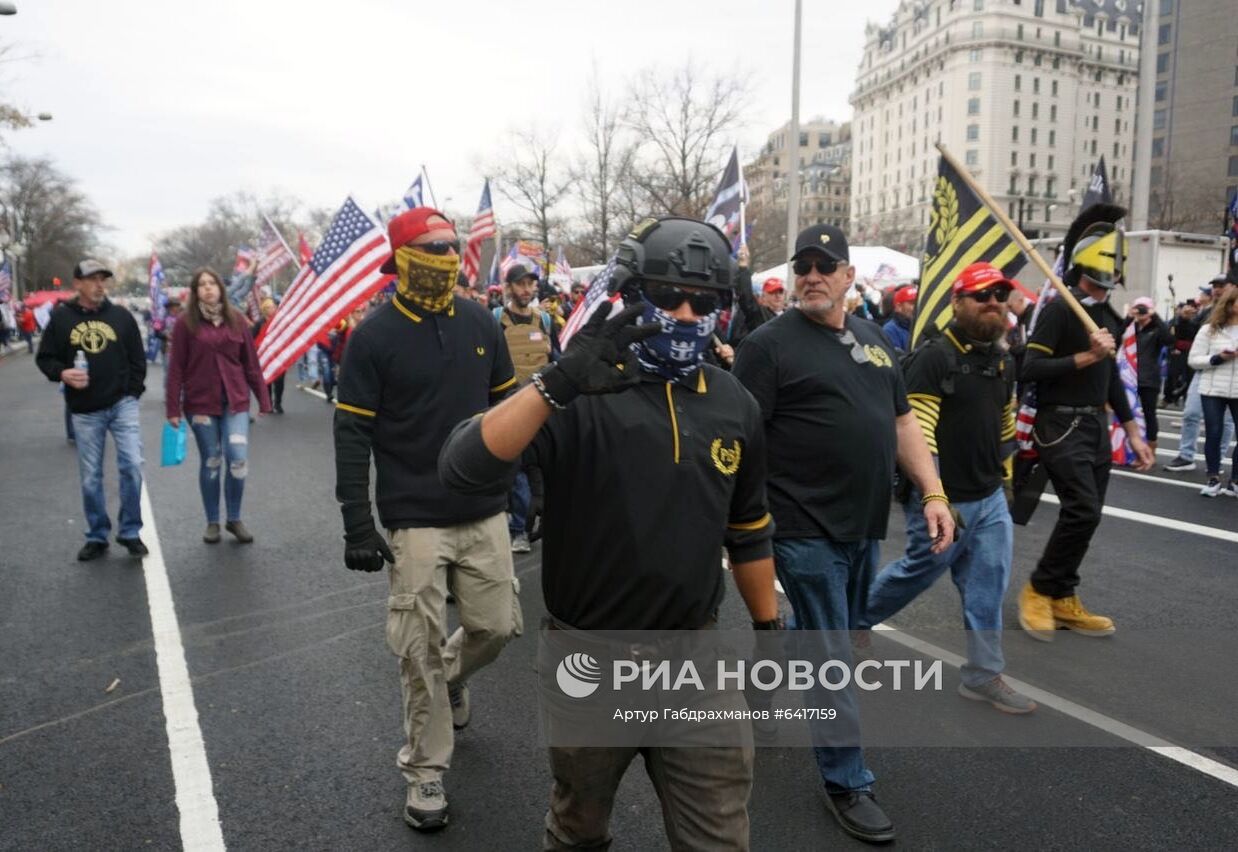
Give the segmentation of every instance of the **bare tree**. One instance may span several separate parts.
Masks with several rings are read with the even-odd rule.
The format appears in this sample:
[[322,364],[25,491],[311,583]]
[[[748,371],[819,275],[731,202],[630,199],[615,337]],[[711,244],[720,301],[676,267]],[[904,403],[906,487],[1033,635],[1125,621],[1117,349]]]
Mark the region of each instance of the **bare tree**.
[[737,75],[710,75],[689,61],[668,75],[650,67],[639,73],[631,85],[625,121],[638,142],[631,183],[644,195],[647,209],[656,214],[702,217],[711,201],[728,150],[743,123],[742,118],[749,95],[748,85]]
[[1227,199],[1223,182],[1208,179],[1200,174],[1185,175],[1179,172],[1172,172],[1168,163],[1164,168],[1161,184],[1151,187],[1148,224],[1151,229],[1189,231],[1201,233],[1217,233],[1222,226],[1221,222]]
[[587,99],[584,126],[586,141],[585,150],[577,160],[571,172],[583,214],[582,227],[571,239],[575,252],[584,255],[590,264],[604,263],[613,247],[617,234],[631,222],[615,221],[623,204],[619,193],[620,185],[630,181],[634,147],[622,123],[621,108],[601,91],[596,66],[587,84]]
[[26,289],[43,289],[51,286],[53,278],[69,279],[75,263],[95,251],[102,224],[99,215],[84,193],[77,189],[75,182],[55,168],[48,159],[12,157],[0,166],[0,224],[12,240],[24,248],[21,277]]
[[500,193],[519,208],[527,217],[524,223],[541,241],[544,246],[549,247],[551,231],[561,226],[561,219],[555,215],[555,208],[565,199],[573,183],[555,152],[555,144],[549,136],[533,131],[513,131],[509,136],[509,144],[503,160],[493,168],[494,182]]

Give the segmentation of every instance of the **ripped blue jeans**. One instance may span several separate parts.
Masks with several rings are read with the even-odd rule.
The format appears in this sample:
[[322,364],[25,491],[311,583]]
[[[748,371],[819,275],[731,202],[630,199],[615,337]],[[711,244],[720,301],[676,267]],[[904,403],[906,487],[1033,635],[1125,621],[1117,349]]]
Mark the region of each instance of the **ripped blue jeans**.
[[241,507],[247,470],[249,411],[227,412],[226,407],[223,416],[193,415],[188,419],[200,454],[199,486],[208,523],[219,523],[219,500],[221,475],[224,480],[224,494],[228,521],[241,521]]

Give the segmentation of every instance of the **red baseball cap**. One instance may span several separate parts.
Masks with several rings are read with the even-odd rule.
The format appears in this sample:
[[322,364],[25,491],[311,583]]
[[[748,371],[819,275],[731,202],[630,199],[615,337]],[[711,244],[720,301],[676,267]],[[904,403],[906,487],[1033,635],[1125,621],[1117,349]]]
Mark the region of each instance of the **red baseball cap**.
[[1014,290],[1016,284],[1005,276],[998,268],[987,262],[977,262],[966,267],[952,285],[952,292],[956,294],[976,292],[996,286],[1004,286]]
[[418,207],[399,214],[388,223],[388,234],[392,255],[381,267],[382,273],[393,274],[397,272],[394,255],[395,250],[428,232],[442,228],[436,223],[431,225],[427,222],[434,217],[441,218],[454,231],[454,223],[440,211],[430,207]]
[[905,286],[896,290],[893,299],[894,305],[904,304],[910,302],[914,303],[918,296],[918,289],[913,286]]
[[774,293],[785,292],[784,284],[782,279],[778,277],[770,277],[764,283],[762,289],[764,293]]

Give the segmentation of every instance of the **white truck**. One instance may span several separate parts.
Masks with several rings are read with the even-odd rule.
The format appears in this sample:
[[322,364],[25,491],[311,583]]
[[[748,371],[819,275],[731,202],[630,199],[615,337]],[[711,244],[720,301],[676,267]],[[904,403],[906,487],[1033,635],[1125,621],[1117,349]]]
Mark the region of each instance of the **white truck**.
[[[1225,270],[1224,266],[1228,240],[1220,236],[1158,230],[1126,232],[1128,255],[1125,266],[1125,286],[1114,294],[1114,306],[1121,314],[1127,304],[1139,297],[1148,296],[1155,301],[1157,312],[1164,318],[1171,318],[1177,303],[1197,296],[1200,287]],[[1044,279],[1034,265],[1028,263],[1017,276],[1021,284],[1038,293]],[[1058,237],[1035,240],[1033,244],[1051,265],[1062,240]]]

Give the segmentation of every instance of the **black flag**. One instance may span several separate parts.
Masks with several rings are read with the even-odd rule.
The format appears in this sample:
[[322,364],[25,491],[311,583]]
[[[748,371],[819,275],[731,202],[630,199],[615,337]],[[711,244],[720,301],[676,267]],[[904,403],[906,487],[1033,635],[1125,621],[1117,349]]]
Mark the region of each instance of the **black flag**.
[[1094,169],[1082,200],[1080,212],[1097,203],[1111,204],[1113,200],[1105,165],[1103,154]]

